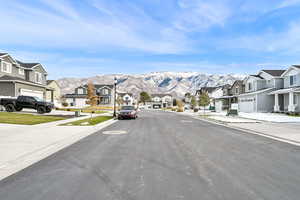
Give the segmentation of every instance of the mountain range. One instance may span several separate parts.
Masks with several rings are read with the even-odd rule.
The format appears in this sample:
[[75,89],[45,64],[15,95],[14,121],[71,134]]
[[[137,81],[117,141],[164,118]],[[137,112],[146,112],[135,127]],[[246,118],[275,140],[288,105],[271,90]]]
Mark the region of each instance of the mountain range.
[[127,74],[117,74],[97,75],[92,77],[82,78],[62,78],[57,81],[61,88],[63,94],[69,93],[73,93],[75,88],[82,85],[87,84],[90,80],[95,84],[114,84],[114,77],[117,77],[117,88],[118,92],[128,92],[133,93],[136,97],[141,91],[145,91],[151,94],[156,93],[168,93],[173,95],[177,97],[183,97],[185,93],[189,92],[193,95],[198,88],[206,86],[210,87],[217,86],[221,86],[227,84],[232,84],[236,80],[244,79],[244,75],[234,74],[228,74],[222,75],[212,74],[214,75],[195,72],[151,72],[153,73],[131,75]]

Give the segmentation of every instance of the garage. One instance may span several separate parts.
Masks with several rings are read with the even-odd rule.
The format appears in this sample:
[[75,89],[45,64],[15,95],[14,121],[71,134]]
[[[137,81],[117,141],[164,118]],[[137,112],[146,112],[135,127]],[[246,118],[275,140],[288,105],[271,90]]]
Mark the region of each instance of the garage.
[[20,89],[20,95],[29,96],[37,97],[41,99],[44,99],[44,93],[42,91],[38,91],[26,89]]
[[256,112],[256,96],[254,95],[249,96],[251,95],[247,96],[239,97],[238,105],[239,107],[239,112]]

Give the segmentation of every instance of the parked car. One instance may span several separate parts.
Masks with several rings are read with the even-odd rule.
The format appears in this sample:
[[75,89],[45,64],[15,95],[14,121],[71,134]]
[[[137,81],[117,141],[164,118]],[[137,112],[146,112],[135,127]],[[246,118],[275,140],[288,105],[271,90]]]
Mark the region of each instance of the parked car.
[[135,107],[133,106],[122,106],[118,114],[118,119],[135,119],[139,116],[137,116],[137,111]]
[[54,104],[49,102],[43,101],[43,100],[36,97],[28,96],[18,96],[18,98],[1,98],[0,101],[0,105],[4,106],[5,110],[8,112],[22,111],[23,108],[27,108],[37,110],[37,111],[39,114],[50,113],[52,110],[54,106]]

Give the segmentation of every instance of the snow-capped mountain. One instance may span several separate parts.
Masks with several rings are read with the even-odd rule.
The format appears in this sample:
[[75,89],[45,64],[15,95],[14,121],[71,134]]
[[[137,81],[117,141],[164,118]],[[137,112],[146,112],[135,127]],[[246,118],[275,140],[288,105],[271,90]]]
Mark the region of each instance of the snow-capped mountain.
[[193,94],[198,88],[205,86],[220,86],[226,84],[232,84],[236,80],[242,79],[244,75],[229,74],[225,75],[215,75],[204,74],[196,72],[153,72],[153,73],[134,75],[114,74],[102,75],[98,75],[93,77],[85,78],[64,78],[57,80],[62,89],[63,94],[69,93],[73,93],[75,88],[81,85],[87,84],[88,81],[91,81],[95,84],[113,84],[114,77],[117,77],[118,81],[118,85],[117,88],[119,92],[130,92],[137,95],[142,91],[146,91],[149,93],[169,93],[175,96],[179,97],[183,97],[185,93],[189,92]]

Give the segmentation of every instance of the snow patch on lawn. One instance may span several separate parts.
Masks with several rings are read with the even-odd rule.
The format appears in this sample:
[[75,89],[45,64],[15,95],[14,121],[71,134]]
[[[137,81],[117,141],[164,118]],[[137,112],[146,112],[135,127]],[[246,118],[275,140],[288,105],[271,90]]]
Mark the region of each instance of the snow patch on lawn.
[[300,122],[300,117],[296,117],[290,116],[284,114],[272,113],[247,113],[239,112],[239,116],[244,118],[258,120],[272,122],[292,122]]

